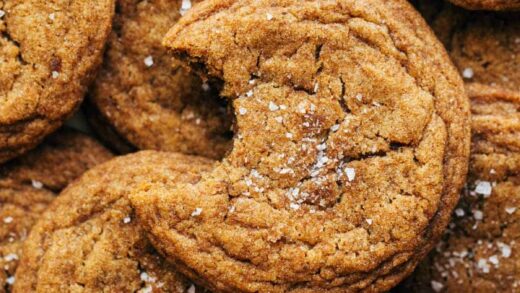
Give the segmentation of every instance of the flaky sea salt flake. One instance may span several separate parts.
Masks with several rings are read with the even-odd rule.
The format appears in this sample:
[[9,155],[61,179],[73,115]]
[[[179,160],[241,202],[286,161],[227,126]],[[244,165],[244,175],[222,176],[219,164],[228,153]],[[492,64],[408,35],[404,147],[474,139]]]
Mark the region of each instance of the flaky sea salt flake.
[[191,214],[192,217],[196,217],[200,215],[202,212],[202,208],[197,207]]

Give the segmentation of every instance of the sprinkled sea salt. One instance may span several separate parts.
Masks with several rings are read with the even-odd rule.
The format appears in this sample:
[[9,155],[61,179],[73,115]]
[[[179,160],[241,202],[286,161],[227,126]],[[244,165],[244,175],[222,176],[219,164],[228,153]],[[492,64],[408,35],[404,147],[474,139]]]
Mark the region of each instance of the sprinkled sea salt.
[[11,262],[12,261],[17,260],[19,259],[17,254],[13,253],[11,253],[4,256],[4,260],[7,262]]
[[444,287],[445,286],[441,283],[437,281],[433,280],[431,282],[431,286],[434,291],[436,292],[440,292]]
[[490,269],[489,264],[488,264],[486,259],[479,259],[477,265],[478,268],[484,273],[489,273]]
[[497,264],[498,266],[499,262],[497,255],[493,255],[489,257],[489,262],[496,266]]
[[123,219],[123,223],[127,224],[131,222],[131,218],[130,217],[126,217]]
[[151,56],[147,56],[144,60],[144,64],[148,67],[149,67],[153,66],[154,62],[153,57]]
[[331,127],[331,131],[336,132],[339,128],[340,127],[339,124],[336,124]]
[[515,207],[506,207],[505,210],[508,214],[512,214],[518,209]]
[[188,288],[187,293],[195,293],[196,291],[196,289],[194,285],[193,284]]
[[487,197],[491,195],[492,189],[490,182],[486,181],[482,181],[478,182],[476,187],[475,190],[476,193],[484,195],[484,197]]
[[181,6],[180,10],[180,14],[183,15],[190,9],[191,9],[192,5],[190,0],[183,0]]
[[241,115],[245,115],[247,113],[247,109],[243,108],[239,108],[239,114]]
[[199,216],[202,212],[202,208],[196,208],[191,214],[192,218],[193,217]]
[[462,74],[464,78],[469,79],[470,79],[474,76],[474,72],[472,68],[466,68],[464,69]]
[[48,16],[51,21],[54,21],[55,19],[55,13],[50,13]]
[[300,207],[300,205],[296,203],[290,203],[290,208],[294,210],[298,210]]
[[372,219],[366,219],[366,222],[370,225],[372,225],[373,221]]
[[0,17],[1,19],[4,15],[5,17],[5,11],[4,10],[0,10]]
[[474,209],[473,214],[474,219],[478,221],[483,219],[483,212],[479,210],[475,210]]
[[459,217],[463,217],[465,214],[464,210],[460,208],[458,208],[455,210],[455,214]]
[[269,102],[269,110],[271,111],[275,111],[279,110],[279,106],[274,103],[272,102],[273,101]]
[[15,276],[12,276],[8,278],[7,277],[6,281],[9,285],[13,285],[15,282]]
[[282,123],[283,121],[283,117],[279,116],[277,117],[275,117],[275,119],[278,123]]
[[13,218],[10,216],[6,217],[3,219],[3,221],[4,223],[9,224],[7,223],[11,223],[13,222]]
[[501,251],[502,257],[507,258],[509,258],[511,255],[511,247],[508,245],[500,242],[496,244],[499,246],[499,247]]
[[55,79],[59,77],[59,72],[55,71],[51,71],[53,72],[51,74],[53,79]]
[[352,182],[355,178],[356,173],[354,168],[347,168],[349,167],[345,168],[345,174],[346,174],[349,181]]
[[266,13],[266,16],[267,20],[272,20],[273,19],[273,15],[270,13]]
[[361,93],[357,93],[359,94],[356,94],[355,98],[359,101],[361,102],[363,97]]
[[39,181],[35,180],[31,180],[31,185],[32,183],[33,188],[39,189],[43,188],[43,183]]

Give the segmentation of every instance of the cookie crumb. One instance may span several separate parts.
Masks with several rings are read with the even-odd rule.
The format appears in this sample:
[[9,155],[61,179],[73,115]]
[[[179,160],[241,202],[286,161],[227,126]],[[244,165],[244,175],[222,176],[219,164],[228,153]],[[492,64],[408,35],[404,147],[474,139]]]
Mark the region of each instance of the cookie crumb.
[[145,65],[148,67],[154,66],[153,65],[154,63],[153,58],[150,54],[149,56],[147,56],[144,60]]
[[474,76],[474,72],[472,68],[466,68],[464,69],[462,74],[464,78],[469,79],[470,79]]
[[189,10],[192,8],[192,4],[190,0],[183,0],[181,6],[180,11],[179,11],[181,15],[183,15]]
[[196,217],[200,215],[202,212],[202,208],[197,207],[191,214],[192,217]]

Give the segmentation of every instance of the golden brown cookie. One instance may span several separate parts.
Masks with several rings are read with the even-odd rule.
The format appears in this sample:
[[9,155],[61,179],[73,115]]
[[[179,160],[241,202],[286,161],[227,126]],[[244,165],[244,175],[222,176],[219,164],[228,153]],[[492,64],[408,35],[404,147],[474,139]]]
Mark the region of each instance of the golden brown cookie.
[[128,154],[136,151],[136,148],[120,135],[110,123],[99,111],[96,106],[95,107],[89,99],[82,104],[82,110],[90,127],[95,134],[96,137],[108,147],[114,151],[119,154]]
[[428,20],[436,34],[444,44],[452,60],[458,69],[465,82],[475,82],[490,85],[495,85],[512,90],[520,91],[520,12],[499,13],[467,11],[447,3],[435,5],[430,4],[428,0],[420,0],[418,7]]
[[182,292],[192,286],[158,255],[150,245],[137,221],[127,198],[128,193],[134,188],[151,184],[160,184],[165,180],[193,183],[199,179],[201,172],[212,167],[207,160],[189,156],[148,151],[118,158],[92,169],[62,192],[58,198],[52,203],[32,230],[24,245],[24,252],[16,277],[14,292]]
[[473,131],[470,173],[467,186],[458,207],[455,211],[450,227],[437,247],[419,267],[409,280],[402,285],[401,292],[520,292],[520,273],[518,265],[520,259],[518,238],[520,228],[520,94],[508,91],[471,83],[467,88],[472,101],[473,123]]
[[110,158],[111,154],[91,138],[79,133],[66,130],[62,130],[48,137],[38,148],[0,167],[0,292],[10,292],[11,286],[16,280],[14,275],[20,258],[22,254],[22,244],[33,225],[47,206],[53,199],[55,194],[88,169]]
[[467,9],[476,10],[515,10],[520,9],[520,0],[448,0],[456,5],[463,7]]
[[114,0],[47,1],[43,0],[1,0],[0,6],[0,163],[12,158],[34,147],[48,134],[57,129],[79,104],[94,70],[100,62],[102,51],[110,30],[114,7]]
[[114,28],[109,40],[104,64],[91,93],[92,101],[98,108],[105,120],[112,122],[115,130],[131,143],[142,149],[150,149],[168,151],[177,151],[189,154],[195,154],[213,158],[221,158],[229,148],[231,135],[230,127],[231,123],[224,100],[219,98],[216,90],[211,88],[172,59],[161,44],[161,40],[169,29],[191,5],[201,1],[161,0],[144,1],[132,0],[118,0]]
[[230,0],[210,0],[193,7],[166,36],[165,43],[177,57],[189,62],[203,76],[222,81],[222,94],[232,104],[236,118],[236,133],[231,152],[196,184],[150,185],[130,197],[131,201],[156,247],[190,277],[216,291],[247,292],[383,291],[393,286],[409,273],[437,240],[448,221],[464,180],[469,152],[469,110],[461,80],[441,46],[420,16],[407,1],[351,0],[320,1]]

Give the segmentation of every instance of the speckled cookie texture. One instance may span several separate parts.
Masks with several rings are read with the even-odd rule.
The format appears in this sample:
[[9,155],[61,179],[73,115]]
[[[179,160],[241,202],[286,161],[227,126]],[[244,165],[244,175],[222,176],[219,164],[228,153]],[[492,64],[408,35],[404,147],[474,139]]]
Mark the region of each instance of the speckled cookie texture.
[[10,292],[11,286],[16,280],[14,274],[22,254],[22,245],[30,230],[41,214],[58,192],[88,169],[111,158],[111,153],[89,137],[82,134],[66,130],[62,130],[47,138],[40,147],[0,167],[0,292]]
[[110,30],[114,7],[114,0],[47,1],[43,0],[1,0],[0,6],[0,163],[10,159],[36,146],[45,136],[58,128],[77,106],[80,102],[93,72],[101,60],[102,50]]
[[178,58],[188,62],[205,78],[222,81],[221,95],[233,106],[236,120],[233,150],[196,184],[173,184],[169,186],[148,186],[131,195],[131,202],[155,246],[191,278],[215,291],[236,292],[345,292],[358,291],[375,292],[387,290],[409,274],[438,238],[448,221],[465,177],[469,153],[469,107],[460,78],[443,49],[417,12],[405,1],[338,0],[334,1],[220,1],[210,0],[193,7],[168,33],[164,42]]
[[512,90],[520,91],[520,12],[498,13],[494,12],[468,11],[446,3],[430,4],[428,0],[418,1],[418,9],[422,11],[438,37],[444,44],[451,58],[466,82],[472,82],[503,87]]
[[456,5],[457,5],[467,9],[476,10],[516,10],[520,9],[520,0],[448,0]]
[[224,100],[218,97],[218,92],[182,67],[180,63],[174,61],[161,44],[162,39],[172,25],[193,5],[201,1],[161,0],[144,1],[130,0],[118,0],[113,32],[110,37],[104,63],[91,94],[92,100],[106,120],[112,123],[116,131],[133,144],[142,149],[150,149],[168,151],[177,151],[189,154],[195,154],[213,158],[221,158],[230,147],[231,121]]
[[519,233],[520,203],[520,93],[474,84],[470,84],[467,89],[472,101],[473,123],[473,133],[469,180],[461,201],[454,214],[454,218],[443,239],[425,262],[421,264],[411,278],[402,285],[401,292],[520,292],[520,271],[518,265],[520,259],[518,237]]
[[90,170],[67,188],[52,203],[34,227],[24,245],[23,254],[16,276],[14,292],[183,292],[192,286],[170,266],[163,261],[150,245],[135,217],[127,197],[129,191],[141,185],[157,184],[169,180],[195,183],[204,169],[210,169],[211,165],[207,160],[194,157],[148,151],[117,158]]

